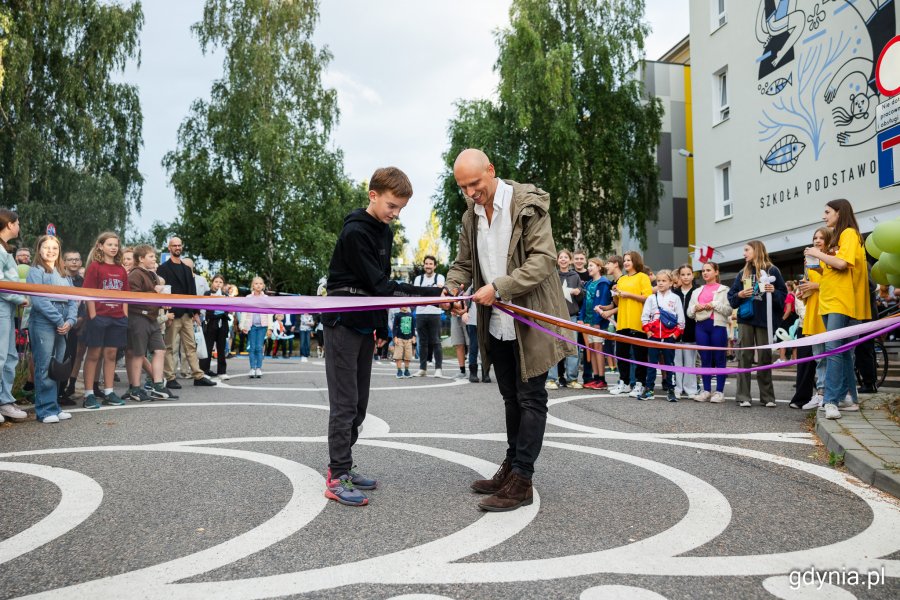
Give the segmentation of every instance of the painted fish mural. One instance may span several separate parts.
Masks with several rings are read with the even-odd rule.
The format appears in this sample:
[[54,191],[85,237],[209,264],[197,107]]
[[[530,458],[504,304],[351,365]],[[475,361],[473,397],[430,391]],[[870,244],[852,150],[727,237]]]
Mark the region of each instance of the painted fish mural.
[[789,171],[795,166],[806,145],[798,140],[796,136],[788,134],[778,140],[772,147],[766,157],[760,157],[760,173],[765,166],[775,173],[781,173]]
[[762,87],[760,92],[764,95],[773,96],[777,95],[788,86],[792,86],[792,81],[793,73],[790,73],[787,78],[782,77]]

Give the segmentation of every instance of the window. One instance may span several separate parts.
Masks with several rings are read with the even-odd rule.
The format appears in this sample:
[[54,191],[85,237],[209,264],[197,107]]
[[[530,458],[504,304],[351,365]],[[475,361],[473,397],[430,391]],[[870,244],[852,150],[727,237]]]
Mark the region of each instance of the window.
[[728,93],[728,87],[727,66],[714,75],[714,88],[715,100],[713,104],[715,108],[714,121],[721,122],[730,118],[730,111]]
[[715,32],[727,23],[726,0],[709,0],[710,27],[713,34]]
[[721,220],[733,217],[733,205],[730,190],[731,186],[730,177],[730,163],[725,164],[717,167],[716,196],[716,220]]

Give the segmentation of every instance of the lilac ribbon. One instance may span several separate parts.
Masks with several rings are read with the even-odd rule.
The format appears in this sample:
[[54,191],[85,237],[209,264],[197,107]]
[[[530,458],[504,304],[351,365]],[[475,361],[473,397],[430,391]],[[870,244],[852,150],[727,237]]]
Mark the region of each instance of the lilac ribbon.
[[[858,345],[880,336],[889,331],[900,327],[900,320],[896,320],[892,324],[818,355],[790,360],[775,364],[761,365],[755,367],[739,368],[682,367],[650,363],[618,357],[589,347],[571,340],[539,324],[500,306],[496,307],[520,322],[552,336],[564,342],[601,355],[615,357],[619,360],[659,370],[700,375],[727,375],[782,368],[799,364],[842,353],[853,348]],[[839,339],[847,339],[849,327],[828,333],[840,334]],[[724,352],[727,348],[715,348],[716,351]],[[733,350],[750,350],[751,348],[736,348]],[[621,336],[627,340],[634,340],[625,336]]]

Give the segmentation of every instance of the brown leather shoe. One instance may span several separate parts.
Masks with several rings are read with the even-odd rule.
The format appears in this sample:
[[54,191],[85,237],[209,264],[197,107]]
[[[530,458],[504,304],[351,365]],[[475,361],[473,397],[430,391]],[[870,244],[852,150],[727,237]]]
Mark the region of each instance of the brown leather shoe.
[[508,459],[504,459],[498,470],[491,479],[481,480],[474,481],[471,485],[471,489],[477,493],[486,494],[494,494],[502,488],[507,478],[511,471],[511,464]]
[[479,503],[478,507],[485,511],[498,512],[512,511],[522,506],[526,506],[532,504],[533,500],[532,480],[525,478],[514,472],[511,472],[504,485],[498,492]]

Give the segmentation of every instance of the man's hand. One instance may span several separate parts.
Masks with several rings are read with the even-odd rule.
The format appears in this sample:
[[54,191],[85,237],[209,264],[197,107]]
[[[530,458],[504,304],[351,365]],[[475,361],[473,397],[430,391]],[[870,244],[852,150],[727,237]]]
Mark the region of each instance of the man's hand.
[[487,284],[476,291],[473,297],[473,301],[480,305],[491,306],[496,302],[496,292],[492,284]]

